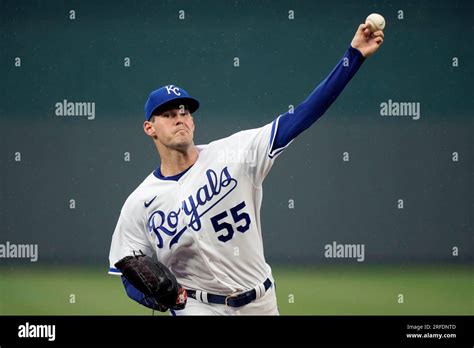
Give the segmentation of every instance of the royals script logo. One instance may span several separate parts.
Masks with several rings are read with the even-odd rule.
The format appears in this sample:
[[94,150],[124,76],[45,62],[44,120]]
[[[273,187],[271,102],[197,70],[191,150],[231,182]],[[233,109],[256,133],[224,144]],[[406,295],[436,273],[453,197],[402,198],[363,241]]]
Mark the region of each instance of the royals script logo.
[[[213,169],[206,170],[206,178],[207,182],[194,193],[181,202],[181,206],[174,210],[166,212],[159,210],[154,211],[150,216],[148,220],[148,228],[150,233],[155,233],[158,239],[157,248],[163,248],[163,235],[172,237],[169,244],[169,249],[174,244],[178,242],[183,233],[190,228],[197,232],[202,228],[201,218],[237,187],[237,180],[232,177],[226,166],[218,175]],[[178,226],[181,214],[185,214],[189,219],[189,223],[178,230]]]

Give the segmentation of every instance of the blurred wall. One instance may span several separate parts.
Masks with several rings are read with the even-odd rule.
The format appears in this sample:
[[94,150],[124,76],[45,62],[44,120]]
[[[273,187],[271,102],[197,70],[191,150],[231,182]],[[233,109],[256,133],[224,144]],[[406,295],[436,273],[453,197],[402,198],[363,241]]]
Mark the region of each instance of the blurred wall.
[[[365,262],[472,262],[473,240],[473,151],[472,46],[468,42],[474,31],[472,23],[473,3],[468,1],[330,1],[56,1],[0,1],[1,51],[1,158],[0,243],[38,243],[39,262],[59,264],[89,262],[108,265],[109,244],[121,206],[133,189],[160,163],[152,142],[142,133],[143,106],[149,91],[171,82],[186,89],[201,101],[201,109],[194,114],[197,126],[196,143],[205,143],[243,129],[260,127],[302,101],[332,69],[347,48],[356,29],[370,12],[380,12],[386,17],[385,43],[379,52],[367,61],[323,118],[299,137],[278,159],[265,182],[262,221],[266,256],[270,262],[289,263],[336,262],[324,257],[324,246],[329,243],[356,243],[365,245]],[[55,116],[55,104],[64,100],[95,103],[95,118]],[[381,102],[419,102],[419,118],[381,116]],[[343,152],[349,153],[349,161],[343,161]],[[70,199],[75,200],[75,209],[70,209]],[[458,255],[453,257],[453,247],[458,247]],[[240,66],[233,66],[237,56]],[[131,154],[127,162],[124,153]]]

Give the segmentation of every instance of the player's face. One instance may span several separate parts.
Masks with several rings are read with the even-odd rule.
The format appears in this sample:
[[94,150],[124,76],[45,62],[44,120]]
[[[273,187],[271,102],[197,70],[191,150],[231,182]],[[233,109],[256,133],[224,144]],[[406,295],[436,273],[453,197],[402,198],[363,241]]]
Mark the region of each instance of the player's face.
[[[192,116],[188,110],[184,108],[174,108],[165,111],[160,114],[155,116],[150,122],[145,122],[145,132],[149,135],[153,136],[156,140],[164,146],[173,149],[180,150],[184,150],[193,144],[193,136],[195,127]],[[149,127],[147,132],[147,123],[150,123]]]

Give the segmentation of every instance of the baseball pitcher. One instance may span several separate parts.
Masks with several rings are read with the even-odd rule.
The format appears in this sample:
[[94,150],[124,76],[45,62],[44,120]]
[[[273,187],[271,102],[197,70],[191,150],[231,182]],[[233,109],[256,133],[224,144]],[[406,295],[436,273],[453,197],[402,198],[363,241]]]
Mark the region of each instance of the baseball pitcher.
[[275,160],[296,137],[321,117],[342,91],[367,57],[375,53],[382,43],[384,35],[381,30],[371,32],[369,24],[361,24],[343,57],[332,71],[300,105],[296,107],[293,114],[285,113],[263,127],[243,131],[205,145],[195,145],[193,141],[195,126],[192,114],[199,108],[199,102],[183,89],[170,84],[151,92],[145,105],[144,133],[153,140],[162,162],[130,195],[123,206],[112,239],[110,253],[110,274],[120,275],[128,295],[142,305],[162,311],[169,310],[174,315],[279,315],[271,269],[264,257],[260,211],[262,200],[262,184]]

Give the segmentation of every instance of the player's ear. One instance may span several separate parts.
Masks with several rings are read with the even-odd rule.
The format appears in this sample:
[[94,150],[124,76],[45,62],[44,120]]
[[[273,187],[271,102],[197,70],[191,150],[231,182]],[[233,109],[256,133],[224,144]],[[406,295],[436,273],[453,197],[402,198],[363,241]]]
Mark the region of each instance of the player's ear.
[[156,131],[153,124],[149,121],[145,121],[143,125],[143,127],[145,134],[152,137],[156,136]]
[[192,129],[193,133],[195,130],[195,126],[194,119],[192,115],[190,115],[192,123]]

